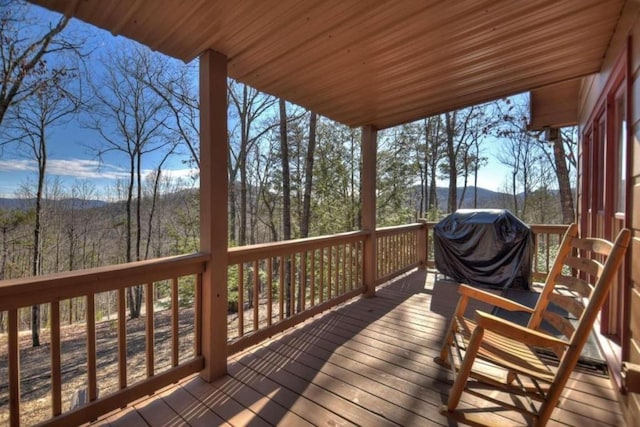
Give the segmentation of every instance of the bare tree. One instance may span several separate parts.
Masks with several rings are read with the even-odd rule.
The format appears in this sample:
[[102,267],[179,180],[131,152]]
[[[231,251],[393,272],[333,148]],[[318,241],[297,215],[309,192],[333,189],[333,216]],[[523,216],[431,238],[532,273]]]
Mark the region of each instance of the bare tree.
[[302,216],[300,220],[300,237],[304,238],[309,236],[309,227],[311,212],[311,197],[313,178],[313,172],[315,152],[316,142],[317,114],[311,111],[309,118],[309,129],[308,144],[306,150],[304,174],[305,178],[303,198],[303,203]]
[[196,86],[194,88],[195,72],[190,65],[179,64],[162,57],[163,67],[150,67],[147,71],[146,81],[150,89],[164,100],[173,117],[171,123],[164,124],[171,133],[175,133],[177,141],[186,146],[189,153],[189,163],[199,170],[199,99]]
[[575,221],[575,208],[571,180],[571,170],[576,168],[576,161],[574,153],[577,142],[577,136],[574,128],[557,129],[557,136],[550,141],[544,141],[538,140],[548,161],[553,167],[557,179],[563,223],[569,224]]
[[[158,73],[156,67],[162,67],[163,63],[145,48],[135,48],[131,50],[121,49],[112,51],[103,61],[105,73],[98,86],[95,87],[96,97],[93,120],[89,126],[101,134],[104,145],[97,149],[100,158],[111,151],[124,156],[128,163],[128,175],[125,210],[126,244],[125,261],[141,260],[143,256],[141,245],[142,241],[142,225],[141,212],[143,172],[143,159],[152,153],[167,153],[174,149],[175,143],[172,139],[166,138],[164,124],[171,113],[168,109],[165,100],[154,90],[150,88],[146,77]],[[131,318],[139,318],[142,300],[142,285],[128,288],[127,296]]]
[[525,218],[527,213],[527,200],[529,195],[537,185],[541,175],[537,169],[538,162],[541,155],[540,151],[526,125],[527,118],[523,111],[516,108],[510,114],[503,114],[504,122],[498,134],[504,139],[497,157],[499,161],[510,168],[510,192],[512,199],[514,215]]
[[[282,219],[283,233],[282,231],[283,240],[291,240],[291,206],[290,197],[291,193],[290,184],[289,148],[288,143],[287,118],[286,101],[280,97],[279,102],[279,107],[280,119],[279,123],[280,135],[280,144],[282,175],[282,188],[283,198]],[[290,263],[286,263],[285,267],[286,306],[286,317],[291,316],[291,304],[290,302],[292,297],[290,289],[291,273],[291,267]]]
[[437,185],[437,177],[438,167],[442,159],[444,152],[442,133],[442,123],[441,116],[435,116],[425,119],[425,153],[424,160],[429,182],[429,189],[427,199],[427,210],[430,214],[438,210]]
[[[154,172],[147,177],[151,182],[151,198],[148,216],[147,217],[147,232],[145,242],[144,259],[148,259],[150,250],[153,231],[154,217],[160,195],[160,189],[162,181],[162,168],[164,164],[169,158],[173,154],[173,150],[169,149],[163,155]],[[157,254],[155,255],[159,256],[161,255]]]
[[43,85],[49,87],[54,86],[58,80],[63,79],[68,72],[67,65],[63,62],[46,60],[51,57],[66,52],[79,53],[79,44],[75,44],[62,37],[61,33],[69,23],[69,17],[63,16],[55,23],[47,25],[28,13],[28,7],[25,2],[13,0],[0,0],[0,124],[2,123],[10,106],[19,104],[43,90]]
[[[43,210],[43,197],[47,169],[49,133],[54,125],[59,125],[68,120],[78,111],[80,104],[80,95],[70,86],[71,79],[75,74],[60,73],[59,79],[49,82],[42,82],[31,97],[23,99],[21,103],[14,106],[7,117],[8,129],[11,136],[6,143],[15,143],[20,151],[25,152],[28,158],[36,161],[37,180],[35,195],[35,219],[33,231],[33,252],[31,274],[35,276],[41,274],[41,226]],[[40,306],[32,306],[32,346],[40,346],[39,334],[40,326]]]
[[441,167],[448,177],[449,181],[448,204],[448,212],[454,212],[458,206],[457,189],[457,179],[464,167],[462,154],[466,151],[469,144],[473,122],[479,108],[476,106],[461,110],[444,113],[444,130],[446,137],[445,162],[441,164]]
[[[248,172],[247,157],[249,152],[259,140],[277,125],[274,121],[267,120],[267,113],[275,104],[275,99],[243,84],[230,82],[228,91],[230,103],[233,113],[238,120],[237,128],[233,130],[230,136],[229,164],[230,186],[230,224],[232,239],[242,246],[247,243],[248,183]],[[239,225],[236,226],[236,182],[239,174],[240,199],[239,204]],[[238,232],[236,240],[236,227]]]

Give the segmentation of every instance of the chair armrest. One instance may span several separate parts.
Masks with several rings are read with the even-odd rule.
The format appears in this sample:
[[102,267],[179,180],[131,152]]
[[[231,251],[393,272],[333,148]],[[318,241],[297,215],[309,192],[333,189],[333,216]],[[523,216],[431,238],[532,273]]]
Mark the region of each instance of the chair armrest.
[[551,335],[531,329],[522,326],[499,317],[490,314],[480,310],[476,310],[475,317],[477,325],[487,330],[532,346],[552,348],[565,347],[569,346],[568,342]]
[[506,298],[464,284],[460,284],[458,291],[459,293],[473,299],[485,302],[509,311],[523,311],[529,313],[534,313],[533,309],[524,305],[515,302]]

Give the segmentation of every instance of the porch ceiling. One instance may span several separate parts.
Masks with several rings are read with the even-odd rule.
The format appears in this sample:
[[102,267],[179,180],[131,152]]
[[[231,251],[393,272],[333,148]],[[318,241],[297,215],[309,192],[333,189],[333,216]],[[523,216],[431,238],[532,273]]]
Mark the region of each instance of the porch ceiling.
[[190,62],[206,49],[217,50],[229,58],[228,75],[261,90],[286,99],[350,126],[372,125],[381,129],[449,110],[486,101],[598,72],[625,0],[459,0],[453,1],[399,0],[246,0],[242,1],[206,0],[29,0],[34,3],[71,15],[112,32],[138,41],[162,53]]

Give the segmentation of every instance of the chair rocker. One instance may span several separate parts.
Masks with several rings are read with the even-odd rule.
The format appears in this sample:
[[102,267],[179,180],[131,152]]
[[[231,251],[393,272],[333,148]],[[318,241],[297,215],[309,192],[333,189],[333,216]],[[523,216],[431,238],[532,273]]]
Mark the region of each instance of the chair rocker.
[[[515,410],[530,417],[533,425],[544,426],[548,421],[575,366],[622,261],[630,239],[630,231],[625,229],[619,233],[614,243],[598,238],[579,238],[577,224],[572,224],[565,234],[555,261],[547,276],[535,307],[530,308],[505,298],[464,285],[459,288],[460,297],[437,362],[451,367],[455,379],[446,404],[440,412],[461,421],[482,424],[482,418],[476,412],[457,409],[463,390],[508,410]],[[473,319],[464,316],[469,299],[480,300],[509,311],[523,311],[529,313],[529,321],[525,327],[477,309]],[[541,350],[551,351],[558,359],[554,364]],[[550,324],[557,334],[547,332]],[[566,316],[559,313],[559,308],[570,315]],[[565,317],[574,317],[573,321]]]

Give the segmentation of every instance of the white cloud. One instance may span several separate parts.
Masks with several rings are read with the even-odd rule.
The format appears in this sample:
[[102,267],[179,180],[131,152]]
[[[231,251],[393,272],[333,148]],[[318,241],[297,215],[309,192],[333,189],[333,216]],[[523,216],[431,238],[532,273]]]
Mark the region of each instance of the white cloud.
[[37,165],[35,161],[31,160],[10,159],[12,160],[0,160],[0,171],[5,172],[26,172],[37,171]]
[[163,174],[167,175],[173,179],[184,178],[190,178],[198,174],[198,170],[197,169],[189,168],[186,168],[182,169],[171,169],[163,170]]
[[110,164],[103,164],[96,160],[78,159],[58,159],[49,161],[48,168],[48,173],[60,176],[68,176],[80,179],[109,179],[113,180],[129,176],[127,171],[120,167]]
[[[113,182],[119,179],[128,180],[129,173],[125,168],[112,164],[106,164],[95,160],[71,158],[72,159],[50,159],[47,164],[47,175],[83,180],[101,180],[100,186],[108,185],[109,181]],[[2,176],[0,188],[0,196],[13,193],[22,180],[37,173],[37,164],[35,160],[17,159],[2,159],[0,163],[0,176]],[[186,168],[178,169],[163,169],[162,175],[174,182],[191,182],[190,178],[197,175],[198,169]],[[144,177],[154,173],[154,169],[144,169],[142,173]]]
[[[110,164],[103,164],[96,160],[80,159],[50,159],[47,164],[47,173],[51,175],[66,176],[81,179],[109,179],[113,180],[129,176],[127,171],[118,166]],[[15,159],[9,160],[0,160],[0,172],[37,172],[37,163],[33,160]]]

